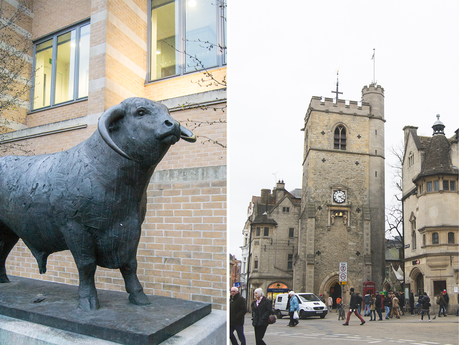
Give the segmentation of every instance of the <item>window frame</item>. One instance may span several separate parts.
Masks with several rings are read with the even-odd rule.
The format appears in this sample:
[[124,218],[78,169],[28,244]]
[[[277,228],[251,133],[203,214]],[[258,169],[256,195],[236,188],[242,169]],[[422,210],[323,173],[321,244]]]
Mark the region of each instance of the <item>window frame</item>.
[[448,232],[448,244],[454,244],[455,242],[455,233],[453,232]]
[[[347,149],[347,131],[348,133],[346,126],[343,124],[339,124],[337,125],[336,125],[333,131],[333,149],[338,150],[346,151]],[[336,133],[338,131],[338,138]]]
[[[36,62],[37,46],[47,41],[52,40],[52,51],[51,80],[49,105],[34,109],[35,87],[35,72],[32,76],[32,87],[30,93],[30,113],[41,111],[48,109],[62,106],[78,102],[88,99],[88,95],[82,97],[78,97],[79,85],[80,52],[80,47],[81,29],[87,25],[92,25],[89,18],[63,28],[33,41],[33,56],[32,71],[36,71]],[[73,73],[74,73],[73,88],[73,99],[67,101],[56,103],[56,81],[58,44],[58,38],[73,31],[75,29],[75,57]],[[89,34],[91,38],[91,29]],[[89,74],[88,76],[88,85],[89,83]],[[88,51],[88,55],[90,55],[90,51]]]
[[269,227],[264,227],[263,232],[264,230],[263,234],[263,237],[269,237]]
[[438,244],[439,244],[439,233],[437,232],[433,232],[432,235],[432,243],[433,245]]
[[[197,70],[187,71],[186,38],[186,0],[171,0],[166,3],[176,2],[178,7],[178,19],[179,23],[176,23],[179,46],[176,48],[178,59],[176,63],[179,72],[173,75],[152,79],[152,48],[151,44],[152,36],[152,13],[154,0],[148,0],[147,29],[147,64],[146,83],[152,83],[165,80],[170,79],[223,67],[227,65],[227,51],[226,47],[227,41],[227,30],[226,21],[227,11],[226,9],[228,0],[216,0],[216,29],[216,34],[217,42],[211,42],[216,48],[216,65]],[[223,52],[219,47],[224,47]],[[211,0],[208,1],[213,3]]]

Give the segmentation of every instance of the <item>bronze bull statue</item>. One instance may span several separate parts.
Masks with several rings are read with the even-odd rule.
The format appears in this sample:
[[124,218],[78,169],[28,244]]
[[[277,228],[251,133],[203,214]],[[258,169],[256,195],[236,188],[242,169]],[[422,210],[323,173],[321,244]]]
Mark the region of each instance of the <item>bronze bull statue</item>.
[[171,146],[181,138],[192,143],[196,140],[195,136],[171,117],[167,108],[161,104],[142,98],[130,98],[104,112],[99,119],[98,130],[88,139],[69,150],[53,154],[30,156],[8,156],[0,158],[0,283],[8,283],[5,266],[7,256],[17,242],[21,238],[37,260],[40,273],[45,274],[48,255],[56,252],[69,249],[73,255],[79,274],[79,309],[93,310],[99,307],[94,278],[97,265],[113,269],[120,269],[131,304],[143,305],[150,303],[138,279],[136,253],[146,212],[146,191],[153,171]]

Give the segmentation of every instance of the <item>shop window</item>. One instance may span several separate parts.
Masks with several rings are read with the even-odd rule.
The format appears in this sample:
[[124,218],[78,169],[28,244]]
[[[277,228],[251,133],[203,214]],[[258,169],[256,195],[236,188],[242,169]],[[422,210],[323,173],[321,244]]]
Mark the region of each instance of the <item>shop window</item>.
[[438,244],[439,242],[439,236],[437,232],[433,233],[432,234],[432,244]]
[[89,70],[89,58],[90,26],[89,22],[85,22],[40,40],[34,43],[34,68],[35,72],[32,93],[32,100],[33,110],[78,100],[88,96]]
[[226,65],[226,0],[151,0],[150,31],[150,80],[155,80],[220,66]]

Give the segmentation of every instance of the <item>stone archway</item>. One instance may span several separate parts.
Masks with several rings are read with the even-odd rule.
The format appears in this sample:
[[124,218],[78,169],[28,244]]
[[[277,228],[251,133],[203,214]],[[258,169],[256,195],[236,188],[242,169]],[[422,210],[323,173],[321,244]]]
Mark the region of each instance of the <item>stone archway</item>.
[[320,286],[319,291],[319,295],[323,294],[325,299],[332,295],[333,301],[333,308],[337,307],[336,306],[336,299],[341,296],[345,301],[347,296],[344,296],[343,290],[350,290],[342,287],[344,286],[339,284],[339,272],[335,271],[326,276],[323,280]]
[[411,288],[415,291],[415,295],[419,295],[423,293],[425,291],[424,282],[424,275],[422,271],[419,267],[414,267],[411,271],[409,275],[410,279],[412,283],[412,287]]

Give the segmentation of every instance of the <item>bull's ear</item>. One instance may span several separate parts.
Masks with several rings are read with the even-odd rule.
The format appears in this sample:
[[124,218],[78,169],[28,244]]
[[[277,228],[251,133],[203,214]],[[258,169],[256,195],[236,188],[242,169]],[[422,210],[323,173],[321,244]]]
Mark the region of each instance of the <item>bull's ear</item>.
[[125,116],[125,111],[123,106],[120,104],[110,108],[101,115],[98,122],[98,129],[101,136],[108,146],[112,148],[116,152],[125,158],[132,160],[132,158],[119,148],[112,139],[110,135],[109,129],[111,125],[117,121]]

